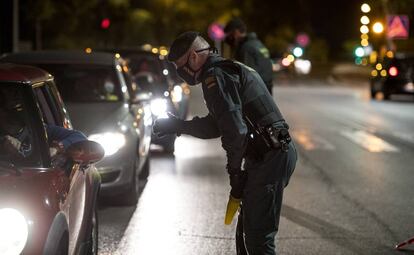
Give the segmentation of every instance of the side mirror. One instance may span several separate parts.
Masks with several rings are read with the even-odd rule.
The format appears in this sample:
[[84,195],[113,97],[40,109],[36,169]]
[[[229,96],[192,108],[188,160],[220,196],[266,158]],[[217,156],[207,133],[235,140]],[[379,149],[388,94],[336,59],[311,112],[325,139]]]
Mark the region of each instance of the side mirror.
[[82,165],[86,165],[95,163],[99,161],[103,158],[105,153],[103,148],[99,143],[92,141],[87,140],[83,141],[77,142],[69,146],[69,147],[66,151],[66,155],[72,159],[73,161]]

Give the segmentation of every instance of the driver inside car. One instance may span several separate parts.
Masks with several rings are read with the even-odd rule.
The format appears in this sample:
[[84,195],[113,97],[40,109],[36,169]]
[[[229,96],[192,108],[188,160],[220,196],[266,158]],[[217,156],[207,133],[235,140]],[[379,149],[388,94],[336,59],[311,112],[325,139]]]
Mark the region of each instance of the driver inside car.
[[[0,154],[8,154],[13,161],[16,161],[20,159],[29,157],[32,151],[32,146],[33,134],[31,133],[24,120],[24,111],[22,103],[18,100],[16,98],[4,95],[4,91],[0,91]],[[79,131],[71,130],[59,126],[44,124],[49,143],[49,147],[51,148],[51,156],[64,152],[71,144],[88,139],[85,135]]]

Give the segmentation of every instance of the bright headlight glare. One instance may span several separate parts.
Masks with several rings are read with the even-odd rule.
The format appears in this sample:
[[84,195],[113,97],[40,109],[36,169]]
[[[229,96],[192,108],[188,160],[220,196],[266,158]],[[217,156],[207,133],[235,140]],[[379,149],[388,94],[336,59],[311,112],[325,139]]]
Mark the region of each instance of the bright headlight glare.
[[0,211],[0,254],[11,255],[20,254],[23,250],[26,244],[28,237],[28,226],[25,218],[18,210],[10,208],[2,208]]
[[105,152],[105,156],[110,156],[114,154],[120,150],[125,144],[126,143],[126,139],[124,134],[115,132],[107,132],[105,133],[93,134],[88,137],[88,139],[97,142],[104,148]]
[[174,86],[172,93],[172,98],[173,102],[180,102],[182,99],[183,90],[181,86],[179,85],[175,85],[177,86]]
[[166,99],[159,98],[151,101],[151,111],[153,114],[154,115],[159,118],[166,117],[167,117],[167,103]]

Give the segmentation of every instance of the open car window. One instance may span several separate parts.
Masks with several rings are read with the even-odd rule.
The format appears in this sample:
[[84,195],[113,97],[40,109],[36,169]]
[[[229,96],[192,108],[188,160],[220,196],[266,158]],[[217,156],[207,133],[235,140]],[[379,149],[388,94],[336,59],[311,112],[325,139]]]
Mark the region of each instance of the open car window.
[[0,161],[13,164],[19,167],[34,167],[39,166],[41,160],[38,147],[34,139],[36,135],[33,123],[31,121],[33,117],[29,112],[27,100],[30,100],[30,95],[25,91],[23,86],[17,86],[14,84],[0,84]]

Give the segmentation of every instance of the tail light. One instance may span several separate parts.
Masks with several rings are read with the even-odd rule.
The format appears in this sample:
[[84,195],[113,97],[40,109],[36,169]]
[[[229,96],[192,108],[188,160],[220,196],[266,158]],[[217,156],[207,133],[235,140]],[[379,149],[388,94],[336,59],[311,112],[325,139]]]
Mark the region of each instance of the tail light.
[[391,66],[388,71],[390,76],[394,76],[393,77],[397,76],[399,72],[397,68],[398,67],[392,66]]

